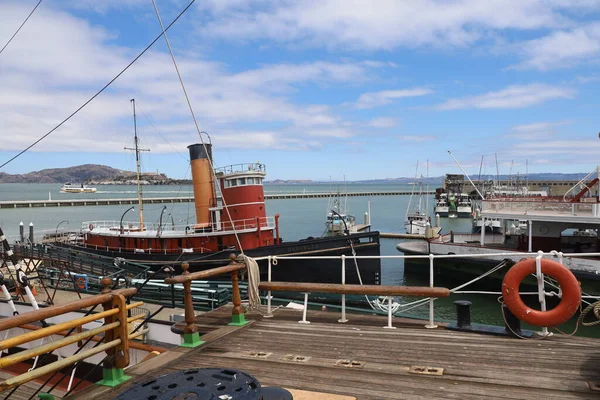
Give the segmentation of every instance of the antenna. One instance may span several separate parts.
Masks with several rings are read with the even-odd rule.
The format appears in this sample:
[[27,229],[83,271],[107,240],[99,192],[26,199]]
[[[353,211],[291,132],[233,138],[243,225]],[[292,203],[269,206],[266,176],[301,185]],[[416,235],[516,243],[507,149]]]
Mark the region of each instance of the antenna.
[[135,110],[135,98],[130,100],[133,106],[133,112],[134,134],[134,148],[130,148],[126,147],[123,149],[135,151],[136,159],[137,182],[138,200],[139,216],[139,220],[140,230],[144,230],[143,215],[143,210],[142,191],[140,179],[141,179],[140,151],[151,151],[148,149],[143,149],[139,148],[139,139],[137,135],[136,108]]
[[460,164],[456,159],[451,152],[452,151],[448,151],[448,152],[452,158],[472,185],[475,189],[483,201],[484,200],[486,199],[484,197],[478,189],[477,186],[475,186],[473,182],[469,176],[465,171]]
[[483,168],[484,155],[482,154],[479,171],[478,179],[478,183],[482,185],[481,187],[483,192],[485,192],[485,185],[482,184],[481,178],[482,166]]

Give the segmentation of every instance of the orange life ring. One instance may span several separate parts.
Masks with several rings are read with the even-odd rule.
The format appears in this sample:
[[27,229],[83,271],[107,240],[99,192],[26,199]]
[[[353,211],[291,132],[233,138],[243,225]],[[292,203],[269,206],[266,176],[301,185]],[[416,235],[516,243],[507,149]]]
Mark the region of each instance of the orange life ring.
[[562,299],[556,307],[547,311],[540,311],[532,309],[523,302],[519,293],[519,287],[521,282],[528,276],[536,272],[536,258],[528,258],[520,261],[513,266],[506,274],[503,280],[502,287],[502,292],[505,303],[513,314],[521,320],[535,326],[550,327],[559,325],[569,320],[576,312],[581,302],[581,289],[578,281],[571,271],[556,261],[546,259],[542,259],[541,266],[542,273],[555,279],[559,284],[562,291]]
[[76,281],[76,286],[77,284],[78,289],[83,290],[85,287],[85,283],[86,283],[84,278],[82,277],[78,277]]
[[94,229],[94,225],[90,223],[88,226],[88,227],[90,231]]

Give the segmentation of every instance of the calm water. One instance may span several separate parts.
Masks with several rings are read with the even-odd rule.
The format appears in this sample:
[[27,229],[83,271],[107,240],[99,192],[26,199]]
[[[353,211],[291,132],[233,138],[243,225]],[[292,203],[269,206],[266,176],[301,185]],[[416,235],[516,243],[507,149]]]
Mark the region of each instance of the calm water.
[[[0,225],[9,237],[16,238],[19,222],[33,223],[36,230],[55,230],[60,222],[60,228],[79,228],[84,221],[95,220],[118,220],[129,205],[118,206],[54,207],[46,208],[0,209]],[[281,234],[284,240],[296,240],[312,236],[321,236],[325,228],[324,221],[328,205],[328,199],[311,199],[267,200],[267,215],[279,213]],[[381,232],[403,232],[405,215],[410,196],[375,196],[373,197],[352,197],[347,199],[347,207],[361,223],[370,201],[372,228]],[[98,192],[93,194],[65,194],[59,192],[59,184],[0,184],[0,200],[17,200],[48,199],[49,195],[54,199],[115,198],[136,198],[135,186],[98,186]],[[463,299],[472,300],[472,322],[503,325],[497,296],[473,295],[460,295],[436,301],[435,315],[437,320],[455,320],[454,300]],[[391,260],[382,260],[382,283],[389,285],[428,285],[428,278],[405,276],[403,259]],[[330,192],[330,184],[265,185],[265,193],[291,193]],[[176,225],[195,220],[193,203],[167,204],[164,220],[170,221],[172,217]],[[146,197],[165,197],[188,196],[192,194],[191,186],[145,186],[143,190]],[[373,191],[411,191],[411,185],[389,184],[347,184],[348,192]],[[470,219],[443,220],[443,232],[470,230]],[[163,204],[149,204],[144,206],[144,215],[147,222],[158,222]],[[396,249],[397,239],[381,239],[381,255],[400,255]],[[429,312],[426,306],[407,313],[414,316],[427,317]],[[587,335],[600,336],[596,330],[580,328],[580,332]],[[456,287],[456,282],[446,282],[438,280],[436,286]],[[575,324],[565,325],[564,330],[571,331]],[[429,209],[433,209],[433,195],[429,199]],[[413,297],[398,300],[404,302],[415,301]],[[131,212],[129,219],[136,218]]]

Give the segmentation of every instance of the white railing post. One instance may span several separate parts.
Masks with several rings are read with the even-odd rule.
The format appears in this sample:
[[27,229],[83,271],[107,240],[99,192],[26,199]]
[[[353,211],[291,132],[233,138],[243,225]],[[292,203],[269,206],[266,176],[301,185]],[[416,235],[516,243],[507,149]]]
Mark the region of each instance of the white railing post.
[[303,293],[305,297],[304,296],[304,301],[303,318],[300,322],[299,320],[298,323],[306,324],[310,324],[310,322],[306,320],[307,316],[308,302],[308,297],[309,293],[307,292],[305,293]]
[[[424,327],[430,329],[437,328],[437,325],[434,324],[434,298],[430,298],[429,301],[429,323]],[[434,287],[434,261],[435,255],[433,254],[429,254],[430,270],[430,287]]]
[[[349,320],[346,319],[346,295],[342,293],[341,298],[341,319],[338,320],[339,323],[345,323]],[[346,282],[345,260],[346,256],[342,254],[341,259],[341,266],[342,270],[341,273],[342,284],[343,286]]]
[[[546,302],[544,288],[544,276],[542,272],[541,266],[543,257],[543,251],[538,251],[538,255],[536,257],[536,273],[538,288],[538,299],[540,303],[542,312],[546,312]],[[542,327],[542,335],[547,336],[549,333],[547,327]]]
[[392,326],[392,319],[393,315],[392,312],[393,300],[392,296],[388,296],[388,325],[383,327],[385,328],[383,329],[396,329],[396,327]]
[[[263,317],[268,318],[274,317],[273,316],[271,306],[272,294],[271,296],[271,291],[270,289],[267,293],[267,314]],[[272,257],[270,254],[268,257],[268,282],[271,282],[272,276]]]

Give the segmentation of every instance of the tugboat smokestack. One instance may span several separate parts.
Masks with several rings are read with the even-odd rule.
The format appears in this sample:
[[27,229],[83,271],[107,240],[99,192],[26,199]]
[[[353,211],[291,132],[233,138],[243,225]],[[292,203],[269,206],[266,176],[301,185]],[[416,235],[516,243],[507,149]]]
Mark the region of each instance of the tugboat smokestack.
[[194,144],[188,146],[190,157],[193,186],[197,227],[201,228],[210,226],[210,208],[215,198],[215,191],[211,168],[212,156],[212,144]]

